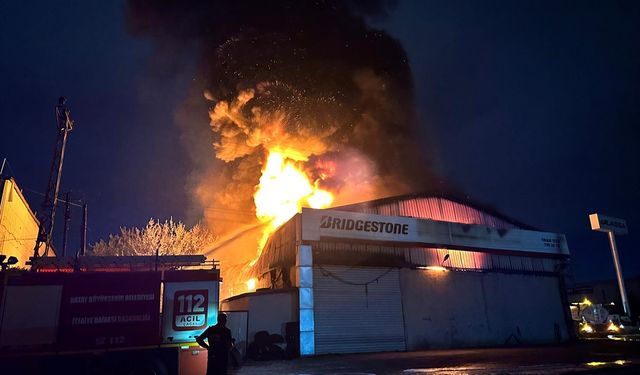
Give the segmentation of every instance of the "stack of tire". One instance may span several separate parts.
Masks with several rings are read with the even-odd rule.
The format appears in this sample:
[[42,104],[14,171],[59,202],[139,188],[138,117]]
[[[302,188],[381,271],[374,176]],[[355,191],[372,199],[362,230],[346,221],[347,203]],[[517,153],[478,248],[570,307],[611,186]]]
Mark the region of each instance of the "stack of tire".
[[[285,339],[282,335],[276,334],[270,334],[266,331],[258,331],[254,336],[254,341],[249,344],[247,350],[247,354],[250,359],[258,361],[276,360],[289,359],[294,358],[299,356],[299,339],[298,322],[288,322],[285,327]],[[286,342],[286,347],[282,347]]]
[[258,361],[263,361],[283,359],[285,358],[285,350],[277,344],[284,343],[284,338],[278,334],[270,334],[266,331],[262,331],[258,331],[254,336],[254,341],[249,344],[247,350],[247,354],[250,359]]

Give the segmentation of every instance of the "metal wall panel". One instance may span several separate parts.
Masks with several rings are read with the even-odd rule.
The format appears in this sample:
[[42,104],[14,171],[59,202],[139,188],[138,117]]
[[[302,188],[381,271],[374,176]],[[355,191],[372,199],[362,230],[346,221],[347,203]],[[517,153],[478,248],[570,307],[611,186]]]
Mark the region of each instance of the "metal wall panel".
[[573,327],[567,326],[564,314],[563,299],[558,276],[550,275],[527,275],[515,273],[480,272],[437,272],[404,268],[400,272],[407,350],[461,347],[500,346],[511,340],[523,345],[559,343],[569,338],[569,331]]
[[393,351],[402,351],[406,350],[405,341],[404,326],[398,268],[370,267],[314,266],[315,354]]
[[[419,267],[441,265],[452,269],[476,271],[493,271],[551,273],[557,272],[556,266],[563,261],[561,259],[494,254],[484,252],[465,250],[456,250],[441,248],[407,248],[365,244],[327,242],[321,241],[314,244],[314,249],[323,254],[323,259],[332,258],[344,260],[344,256],[349,253],[358,254],[384,255],[386,260],[392,255],[399,259],[404,259],[405,266],[412,267]],[[445,261],[447,253],[450,257]]]

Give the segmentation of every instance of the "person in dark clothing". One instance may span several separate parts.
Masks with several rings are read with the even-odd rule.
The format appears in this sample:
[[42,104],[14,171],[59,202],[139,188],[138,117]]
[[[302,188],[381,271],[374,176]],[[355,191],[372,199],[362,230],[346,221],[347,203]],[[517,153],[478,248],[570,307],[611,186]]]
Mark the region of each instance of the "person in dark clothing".
[[207,328],[201,335],[196,338],[198,344],[207,349],[208,353],[207,375],[223,375],[227,374],[227,369],[229,352],[232,346],[232,338],[230,330],[226,328],[227,316],[223,313],[218,314],[218,321],[216,325]]

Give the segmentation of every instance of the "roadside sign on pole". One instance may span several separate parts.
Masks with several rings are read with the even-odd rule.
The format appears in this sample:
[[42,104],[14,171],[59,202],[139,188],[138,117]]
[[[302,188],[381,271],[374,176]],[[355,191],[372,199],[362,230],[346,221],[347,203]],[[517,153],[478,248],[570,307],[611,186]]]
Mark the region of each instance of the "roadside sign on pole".
[[627,225],[625,220],[595,213],[589,215],[592,230],[602,232],[606,232],[609,238],[616,275],[621,296],[622,303],[624,311],[627,316],[631,317],[630,307],[626,291],[616,244],[615,239],[615,234],[623,235],[628,233]]
[[607,232],[611,232],[615,234],[620,235],[628,234],[628,230],[627,225],[625,220],[595,213],[589,215],[591,225],[591,229],[595,231]]

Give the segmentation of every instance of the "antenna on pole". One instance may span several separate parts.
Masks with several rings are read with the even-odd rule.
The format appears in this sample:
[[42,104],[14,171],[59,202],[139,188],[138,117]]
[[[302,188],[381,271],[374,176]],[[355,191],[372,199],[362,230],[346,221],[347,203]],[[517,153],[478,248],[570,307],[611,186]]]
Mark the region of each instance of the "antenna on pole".
[[37,238],[34,249],[34,258],[40,256],[40,248],[44,243],[44,256],[48,255],[49,250],[51,246],[56,207],[60,185],[65,149],[69,132],[73,129],[74,122],[71,118],[69,109],[66,106],[66,98],[61,96],[58,100],[58,104],[55,108],[57,139],[54,149],[53,156],[46,193],[41,207],[41,211],[38,217],[40,224]]

